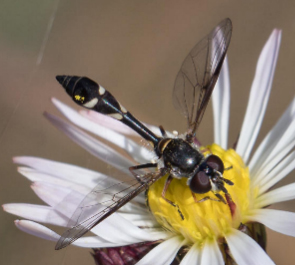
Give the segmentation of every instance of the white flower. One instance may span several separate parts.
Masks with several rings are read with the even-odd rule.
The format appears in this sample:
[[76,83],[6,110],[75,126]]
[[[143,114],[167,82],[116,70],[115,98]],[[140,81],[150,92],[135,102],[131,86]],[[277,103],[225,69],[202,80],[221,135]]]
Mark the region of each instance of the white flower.
[[[215,204],[214,212],[219,209],[224,216],[223,226],[216,220],[212,224],[207,219],[208,228],[206,233],[188,234],[185,226],[179,228],[179,222],[174,228],[171,219],[170,230],[165,225],[167,218],[166,213],[158,213],[158,205],[155,206],[151,196],[149,200],[152,209],[157,208],[153,216],[147,208],[143,193],[138,196],[115,213],[91,230],[95,236],[82,237],[75,241],[72,245],[90,248],[116,247],[149,241],[159,241],[160,243],[141,259],[137,264],[171,264],[181,247],[188,246],[189,250],[180,263],[181,265],[192,264],[224,264],[227,256],[220,241],[223,237],[233,258],[239,265],[258,264],[274,264],[261,247],[249,236],[241,231],[240,223],[258,222],[275,231],[295,237],[295,213],[270,209],[265,209],[266,206],[295,198],[295,183],[268,191],[295,168],[295,151],[291,152],[295,142],[295,98],[275,126],[268,134],[250,159],[251,153],[262,123],[270,92],[280,44],[281,31],[274,30],[262,51],[258,62],[245,117],[236,150],[249,169],[233,165],[233,169],[242,170],[249,180],[241,182],[246,195],[237,195],[238,180],[234,181],[235,185],[228,190],[237,206],[237,215],[224,214],[227,205],[212,201],[199,203],[198,207],[205,207]],[[61,236],[39,223],[51,224],[66,227],[69,219],[77,206],[75,201],[79,201],[100,182],[112,181],[111,177],[72,165],[31,157],[15,157],[13,162],[24,165],[17,170],[34,183],[31,189],[49,206],[25,204],[5,204],[3,210],[29,220],[16,220],[15,224],[20,230],[48,240],[57,241]],[[134,134],[131,130],[118,122],[94,112],[82,110],[79,113],[53,98],[54,105],[75,125],[109,141],[126,152],[126,157],[76,127],[46,113],[48,119],[77,143],[95,156],[121,171],[123,175],[129,175],[128,168],[136,163],[146,163],[155,157],[153,153],[130,139]],[[229,118],[230,87],[227,61],[226,59],[213,95],[215,142],[221,147],[211,146],[213,150],[227,149],[227,141]],[[61,215],[55,210],[65,201],[70,204]],[[202,214],[193,214],[194,223]],[[230,155],[235,154],[233,150],[221,152],[230,152]],[[159,129],[151,127],[155,132]]]

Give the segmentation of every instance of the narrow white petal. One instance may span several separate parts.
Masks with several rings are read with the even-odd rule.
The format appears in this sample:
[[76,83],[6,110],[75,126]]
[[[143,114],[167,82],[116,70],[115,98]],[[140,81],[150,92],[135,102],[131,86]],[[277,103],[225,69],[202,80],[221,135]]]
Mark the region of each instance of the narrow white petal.
[[69,188],[78,192],[86,195],[97,185],[96,183],[92,183],[92,187],[85,187],[84,185],[73,183],[69,181],[64,180],[54,176],[49,175],[45,173],[41,173],[34,169],[23,167],[18,167],[18,172],[23,175],[31,181],[34,182],[41,182]]
[[[134,137],[135,136],[140,137],[136,132],[127,126],[115,119],[111,118],[107,116],[94,111],[88,110],[80,110],[79,113],[84,117],[94,122],[112,130],[112,131],[116,131],[119,133],[127,135]],[[147,127],[151,130],[151,131],[157,135],[161,135],[161,133],[159,129],[159,127],[144,123],[143,124]],[[171,132],[167,132],[168,136],[172,136]]]
[[170,233],[163,231],[165,230],[157,231],[154,233],[150,233],[147,231],[139,228],[135,226],[130,222],[122,217],[118,214],[112,214],[112,215],[92,229],[91,231],[97,235],[111,242],[115,243],[119,241],[131,244],[139,242],[149,241],[153,241],[163,239],[165,239],[170,236]]
[[258,208],[263,208],[269,205],[280,202],[285,201],[291,200],[295,199],[295,183],[291,183],[293,184],[286,185],[268,192],[262,195],[256,199],[255,203],[255,207]]
[[75,142],[90,153],[106,163],[111,165],[116,168],[130,175],[128,168],[133,165],[132,161],[121,155],[113,149],[97,140],[76,127],[65,122],[59,118],[55,116],[45,113],[45,117],[55,126],[59,129]]
[[294,146],[288,146],[280,153],[265,165],[256,175],[253,179],[252,183],[255,185],[263,186],[265,182],[266,184],[270,178],[271,180],[270,176],[274,176],[274,172],[279,173],[278,169],[282,169],[283,170],[285,166],[286,166],[292,170],[293,170],[292,163],[294,166],[295,155],[295,151],[291,152],[288,156],[286,156],[293,147]]
[[295,97],[290,104],[287,109],[276,124],[263,140],[254,154],[249,164],[250,173],[252,178],[257,177],[262,170],[267,164],[274,159],[281,153],[283,153],[286,148],[289,153],[288,146],[293,147],[292,142],[294,141],[295,135]]
[[17,171],[24,176],[29,180],[32,182],[37,182],[41,181],[48,182],[55,184],[62,185],[69,185],[73,183],[61,179],[43,172],[38,172],[40,171],[31,168],[25,167],[19,167],[18,166]]
[[[13,160],[14,163],[25,165],[30,167],[34,169],[38,172],[46,174],[57,177],[70,183],[73,183],[91,188],[93,188],[99,181],[108,177],[105,175],[98,172],[83,168],[73,165],[35,157],[21,156],[23,157],[14,157]],[[25,174],[25,172],[21,171],[20,174]],[[24,170],[28,170],[28,174],[31,172],[27,169]],[[33,182],[34,177],[32,177]]]
[[128,203],[121,207],[118,211],[121,213],[131,213],[141,215],[150,214],[150,212],[147,207],[146,204],[130,203]]
[[[9,204],[4,204],[3,206],[3,210],[7,212],[18,216],[27,219],[37,222],[46,223],[54,225],[61,226],[65,227],[68,223],[68,219],[53,211],[52,207],[40,205],[27,204],[23,203],[11,203]],[[48,216],[54,217],[49,220]]]
[[[76,193],[75,193],[70,189],[68,188],[52,184],[43,182],[36,182],[31,185],[31,187],[40,199],[44,201],[47,204],[53,207],[59,205],[68,195],[73,194],[71,198],[72,199],[71,204],[74,207],[76,207],[80,204],[76,204],[83,198],[85,197],[80,194]],[[73,212],[71,212],[67,214],[69,215]]]
[[217,82],[215,87],[213,91],[212,100],[213,111],[214,117],[214,142],[222,147],[222,148],[227,149],[228,139],[229,116],[230,114],[230,83],[228,63],[227,57],[226,56]]
[[239,230],[232,229],[230,234],[225,237],[228,244],[230,250],[236,263],[240,265],[250,265],[248,264],[255,265],[275,265],[274,263],[262,248],[251,238],[242,232],[238,231]]
[[72,245],[85,248],[101,248],[114,247],[118,247],[126,245],[129,245],[125,243],[119,241],[114,243],[106,241],[106,240],[101,238],[97,236],[89,236],[87,237],[82,237],[75,241]]
[[[108,128],[113,131],[117,131],[119,133],[132,136],[138,136],[132,129],[117,120],[110,117],[91,110],[79,110],[80,115],[91,121],[95,122],[97,124],[101,125],[106,128]],[[59,108],[59,105],[56,104],[56,102],[60,103],[61,102],[54,98],[52,101],[57,106],[55,107]]]
[[144,214],[146,215],[138,214],[119,214],[125,219],[129,221],[134,225],[138,227],[158,227],[159,225],[155,219],[151,218],[151,214]]
[[268,101],[273,79],[275,69],[278,55],[281,37],[281,31],[276,29],[272,33],[264,47],[261,53],[257,64],[255,76],[252,86],[249,99],[246,114],[243,123],[239,139],[236,150],[238,154],[240,154],[246,164],[251,152],[254,145],[262,123]]
[[[49,183],[61,186],[70,188],[83,194],[86,194],[100,183],[102,188],[108,187],[110,182],[115,181],[114,179],[101,173],[86,169],[76,166],[67,164],[44,159],[32,157],[14,157],[13,159],[14,163],[26,165],[32,167],[33,169],[26,168],[22,167],[19,170],[21,174],[23,174],[31,180],[34,181],[40,181]],[[145,197],[141,194],[132,200],[138,202],[140,207],[144,206],[146,210],[145,201]]]
[[178,251],[182,246],[184,243],[184,241],[182,241],[181,237],[177,236],[169,239],[160,244],[154,248],[137,263],[137,265],[148,265],[152,264],[163,265],[168,265],[172,262],[176,255]]
[[253,182],[253,185],[257,185],[259,188],[259,194],[261,194],[265,192],[281,180],[291,172],[295,167],[295,152],[293,152],[289,155],[277,165],[275,167],[272,171],[264,176],[262,175],[259,182],[257,181]]
[[194,244],[190,249],[182,260],[180,264],[180,265],[184,265],[199,264],[200,257],[201,251],[198,247],[197,244]]
[[56,241],[58,240],[60,236],[59,235],[48,228],[42,225],[32,221],[24,220],[15,220],[15,225],[21,230],[29,234],[48,240],[52,241]]
[[[7,212],[32,221],[50,224],[60,226],[66,227],[69,221],[68,218],[65,218],[52,209],[54,208],[49,206],[37,205],[21,203],[13,203],[9,204],[3,204],[3,210]],[[162,239],[167,237],[168,233],[164,232],[162,229],[158,230],[154,230],[152,235],[147,235],[147,233],[150,234],[150,230],[142,233],[137,227],[131,226],[130,228],[129,223],[123,223],[122,225],[116,226],[116,228],[110,227],[110,222],[108,228],[115,232],[116,237],[112,239],[112,233],[105,236],[108,239],[115,242],[122,238],[119,242],[127,244],[139,242],[151,239]],[[148,218],[144,221],[145,220],[131,221],[134,226],[157,227],[157,223]],[[125,232],[128,230],[124,230],[123,236],[120,231],[121,227],[125,225],[125,229],[128,228],[131,232],[127,233],[129,238],[132,232],[135,229],[136,238],[126,239]],[[92,231],[97,233],[96,234],[104,235],[104,231],[101,232],[101,229],[107,229],[105,225],[100,229],[95,229]],[[116,231],[118,226],[119,233]],[[144,236],[141,238],[139,235]],[[122,219],[118,220],[116,221],[121,221]],[[105,222],[111,221],[109,220]]]
[[216,241],[212,241],[214,242],[206,242],[204,246],[202,251],[200,265],[214,264],[215,265],[223,265],[224,263],[224,262],[221,251],[220,250]]
[[287,235],[295,237],[295,213],[291,212],[269,209],[260,209],[253,211],[250,216],[246,217],[251,221],[255,221],[263,224],[269,228],[277,232]]
[[[107,128],[107,127],[102,124],[95,123],[90,120],[83,117],[75,110],[54,98],[52,100],[53,104],[57,107],[62,114],[74,124],[112,143],[125,150],[130,155],[139,162],[143,163],[152,159],[154,154],[148,150],[144,147],[127,138],[123,135]],[[116,126],[122,124],[116,120],[113,121],[116,122]],[[127,126],[123,125],[124,126],[128,128]]]
[[[35,236],[41,238],[52,241],[57,242],[60,237],[58,234],[46,227],[40,224],[31,221],[25,220],[15,220],[15,225],[22,231]],[[93,236],[91,237],[84,237],[79,239],[73,243],[71,244],[73,245],[81,247],[90,248],[111,247],[121,246],[124,245],[120,242],[115,243],[111,243],[97,236]]]
[[[37,182],[41,182],[49,184],[53,184],[58,186],[65,187],[78,192],[82,194],[87,195],[95,186],[98,190],[99,187],[104,188],[109,187],[113,183],[118,181],[101,173],[71,165],[61,163],[39,158],[31,157],[16,157],[12,160],[16,163],[27,165],[34,168],[19,167],[18,171],[32,181]],[[141,194],[132,200],[133,201],[138,203],[137,207],[143,207],[146,211],[145,201],[145,197]],[[124,206],[128,207],[130,203]],[[136,211],[133,208],[132,211]]]
[[[167,237],[167,232],[151,234],[139,228],[118,214],[114,213],[92,229],[92,232],[109,241],[114,243],[118,241],[132,244],[137,242],[158,240]],[[53,215],[49,213],[47,217],[48,223],[53,223],[57,213],[62,214],[68,220],[72,217],[78,206],[83,205],[80,203],[85,201],[85,196],[66,188],[46,183],[34,183],[33,189],[39,197],[50,206],[54,207]],[[100,211],[102,208],[98,203],[89,214],[94,214]],[[74,222],[70,224],[76,223]]]

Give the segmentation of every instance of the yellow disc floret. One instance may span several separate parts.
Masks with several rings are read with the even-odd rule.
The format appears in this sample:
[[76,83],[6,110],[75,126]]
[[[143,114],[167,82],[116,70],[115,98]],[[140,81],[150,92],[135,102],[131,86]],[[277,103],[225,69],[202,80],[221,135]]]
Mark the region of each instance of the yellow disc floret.
[[[250,186],[250,181],[248,169],[244,164],[241,158],[233,149],[224,150],[219,146],[214,144],[203,149],[209,149],[211,153],[220,157],[224,164],[225,169],[223,177],[233,182],[233,186],[225,184],[225,186],[231,196],[236,208],[234,215],[232,215],[229,205],[216,200],[216,196],[211,192],[203,194],[193,194],[187,184],[187,178],[177,179],[173,179],[168,188],[165,197],[176,204],[183,216],[183,219],[177,208],[170,204],[161,197],[164,185],[168,175],[159,180],[149,188],[147,195],[148,204],[153,214],[159,223],[166,229],[181,235],[189,242],[203,244],[204,240],[217,239],[224,236],[229,230],[229,228],[238,228],[240,224],[247,215],[249,209],[253,208],[253,193]],[[200,202],[196,202],[207,196],[215,200],[207,200]],[[223,192],[219,193],[225,198]]]

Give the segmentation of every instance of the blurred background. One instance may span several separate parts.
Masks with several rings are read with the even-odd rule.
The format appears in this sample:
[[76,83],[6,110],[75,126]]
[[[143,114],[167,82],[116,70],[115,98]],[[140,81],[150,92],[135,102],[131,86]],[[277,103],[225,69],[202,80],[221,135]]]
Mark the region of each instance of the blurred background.
[[[272,1],[222,1],[218,0],[206,1],[174,1],[168,0],[150,1],[52,0],[36,0],[22,1],[0,0],[0,94],[0,163],[1,167],[0,204],[14,202],[41,203],[30,188],[30,183],[17,172],[17,166],[12,163],[12,157],[24,155],[35,156],[74,164],[106,173],[111,169],[93,157],[53,127],[43,116],[44,111],[59,115],[50,101],[51,97],[55,97],[76,108],[54,78],[58,74],[85,75],[97,81],[112,92],[123,104],[142,121],[163,126],[169,130],[186,131],[186,120],[174,108],[172,102],[172,90],[175,77],[185,57],[193,46],[222,20],[227,17],[232,19],[234,29],[228,55],[231,80],[231,114],[229,144],[233,144],[240,130],[258,57],[263,46],[274,28],[283,29],[283,34],[273,87],[263,125],[257,141],[258,144],[281,115],[295,94],[295,4],[294,0]],[[21,232],[13,225],[16,217],[0,211],[0,255],[2,264],[94,264],[88,250],[70,247],[62,251],[55,251],[53,242],[46,241]],[[268,253],[277,264],[294,264],[295,254],[295,239],[268,230]],[[212,120],[212,110],[209,106],[198,133],[200,140],[205,144],[209,144],[213,141]],[[275,205],[276,209],[295,211],[295,201]],[[281,183],[294,182],[295,171]]]

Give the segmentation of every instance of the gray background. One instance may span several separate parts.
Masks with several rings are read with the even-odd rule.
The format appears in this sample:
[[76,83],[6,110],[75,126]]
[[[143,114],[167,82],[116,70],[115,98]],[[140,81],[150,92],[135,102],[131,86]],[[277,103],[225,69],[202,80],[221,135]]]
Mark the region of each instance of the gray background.
[[[108,1],[80,0],[40,1],[0,0],[0,94],[0,160],[1,170],[0,203],[17,202],[41,203],[30,188],[28,181],[17,173],[12,157],[18,155],[31,155],[70,163],[108,173],[113,170],[98,161],[54,128],[41,114],[45,111],[58,114],[49,100],[54,96],[70,105],[74,105],[56,82],[54,78],[56,74],[73,74],[89,76],[110,90],[133,113],[141,120],[158,125],[162,124],[166,129],[184,131],[186,127],[185,119],[173,108],[171,96],[174,79],[183,60],[191,48],[219,22],[227,16],[233,20],[234,29],[229,54],[229,61],[231,80],[231,118],[229,144],[234,142],[241,126],[245,110],[258,56],[264,44],[275,27],[283,29],[283,37],[269,105],[258,141],[259,142],[279,117],[294,96],[295,80],[295,1],[291,1],[170,1]],[[16,217],[0,211],[0,258],[2,264],[80,264],[85,261],[89,264],[94,264],[88,250],[71,247],[59,252],[54,251],[54,243],[33,237],[22,232],[15,228],[13,221]],[[294,253],[295,239],[268,230],[268,253],[277,264],[294,264],[295,252]],[[212,111],[209,107],[198,133],[199,137],[204,144],[212,143]],[[45,46],[44,55],[40,65],[35,65],[46,31],[52,13],[55,13],[53,27]],[[275,208],[295,211],[295,202],[277,204]],[[284,182],[294,181],[294,171]]]

